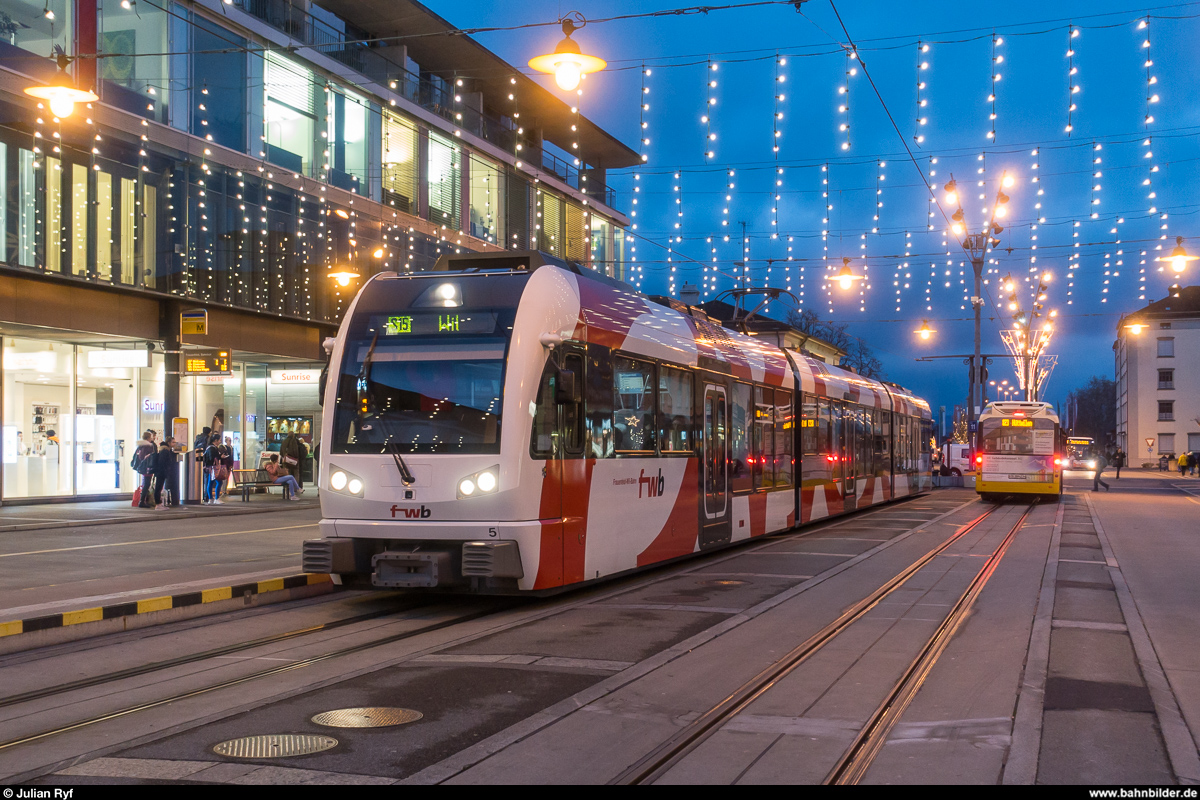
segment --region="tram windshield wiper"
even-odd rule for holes
[[[389,443],[388,448],[392,455],[395,464],[405,486],[409,486],[415,482],[415,478],[411,473],[400,453],[399,446],[395,443]]]

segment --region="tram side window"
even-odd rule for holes
[[[891,470],[888,461],[888,451],[885,433],[886,422],[889,412],[876,409],[873,418],[873,462],[875,466],[875,475],[884,476]]]
[[[816,456],[818,452],[817,405],[813,396],[806,394],[802,396],[801,413],[799,422],[800,426],[800,432],[801,452],[802,456]]]
[[[661,366],[659,372],[659,388],[658,403],[660,451],[664,453],[690,454],[694,452],[693,393],[693,374],[685,370]]]
[[[751,434],[750,429],[752,424],[751,387],[745,384],[735,383],[732,387],[730,408],[732,416],[730,446],[731,492],[750,491],[753,487],[751,473]]]
[[[613,382],[612,359],[608,350],[594,347],[589,350],[585,389],[585,455],[590,458],[608,458],[614,456],[613,401]]]
[[[858,450],[861,459],[859,475],[874,476],[876,467],[875,454],[873,443],[873,421],[876,411],[864,407],[859,410],[861,423],[856,429],[859,435]]]
[[[920,442],[920,467],[922,471],[927,471],[931,469],[931,458],[933,431],[933,421],[921,419],[920,424],[921,435]]]
[[[566,454],[578,456],[582,453],[584,434],[582,401],[564,404],[562,409],[563,439],[563,444]],[[584,379],[584,361],[583,356],[577,353],[569,353],[563,359],[563,369],[573,373],[576,385],[581,387]]]
[[[833,455],[833,445],[831,425],[830,406],[829,401],[825,399],[818,399],[817,440],[818,453],[821,460],[829,464],[829,457]]]
[[[895,434],[895,472],[905,472],[908,470],[907,459],[907,418],[903,416],[897,415],[894,420]]]
[[[895,416],[890,412],[886,412],[881,415],[881,424],[878,437],[880,450],[882,457],[883,469],[889,473],[893,471],[895,466],[892,462],[893,457],[892,444],[892,433],[894,429],[893,421]]]
[[[919,428],[917,419],[910,417],[907,420],[909,432],[908,439],[908,471],[916,471],[918,462],[917,457],[919,441]]]
[[[555,392],[556,370],[553,362],[548,359],[539,383],[534,412],[531,447],[531,451],[534,457],[548,458],[554,455],[557,420],[557,408],[555,402]]]
[[[624,357],[615,357],[614,363],[613,408],[613,426],[615,434],[615,450],[619,453],[651,453],[655,451],[654,432],[655,418],[654,411],[655,369],[654,364]]]
[[[770,463],[772,459],[773,423],[773,392],[761,386],[754,386],[754,419],[752,449],[752,466],[753,488],[771,487],[774,483],[772,470]]]
[[[795,418],[793,404],[793,393],[787,390],[775,390],[775,445],[774,450],[775,472],[775,483],[777,487],[791,486],[793,482],[794,465],[793,448],[795,433]]]

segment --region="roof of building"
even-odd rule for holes
[[[748,332],[761,333],[773,332],[786,333],[790,332],[805,338],[806,343],[810,340],[817,342],[825,349],[844,355],[845,351],[816,335],[805,333],[786,322],[759,315],[755,315],[745,322],[745,327]],[[712,300],[698,306],[711,316],[726,325],[733,320],[737,309],[734,305],[720,300]]]
[[[319,0],[321,6],[381,38],[395,37],[395,43],[406,46],[410,57],[424,69],[444,77],[455,75],[470,79],[480,89],[491,107],[503,107],[513,89],[510,79],[517,79],[518,107],[522,122],[528,121],[542,130],[543,138],[570,153],[572,142],[578,142],[580,158],[591,166],[607,169],[627,167],[642,163],[639,154],[586,117],[572,114],[567,103],[467,35],[446,33],[459,29],[416,0]],[[579,131],[570,130],[573,123]]]
[[[1152,302],[1144,308],[1134,312],[1125,317],[1118,323],[1119,327],[1130,324],[1130,322],[1142,317],[1164,318],[1169,317],[1175,318],[1200,316],[1200,285],[1180,288],[1177,296],[1169,296],[1161,300]]]

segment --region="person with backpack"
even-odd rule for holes
[[[139,495],[137,504],[139,508],[151,509],[154,505],[151,501],[151,495],[153,475],[153,461],[158,449],[154,442],[154,430],[146,430],[134,451],[131,461],[131,467],[139,477]]]

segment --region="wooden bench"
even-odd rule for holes
[[[243,502],[248,501],[251,490],[261,487],[269,493],[270,489],[277,488],[282,490],[283,499],[287,500],[291,499],[291,490],[287,484],[277,484],[265,469],[234,469],[232,472],[235,488],[241,491]]]

